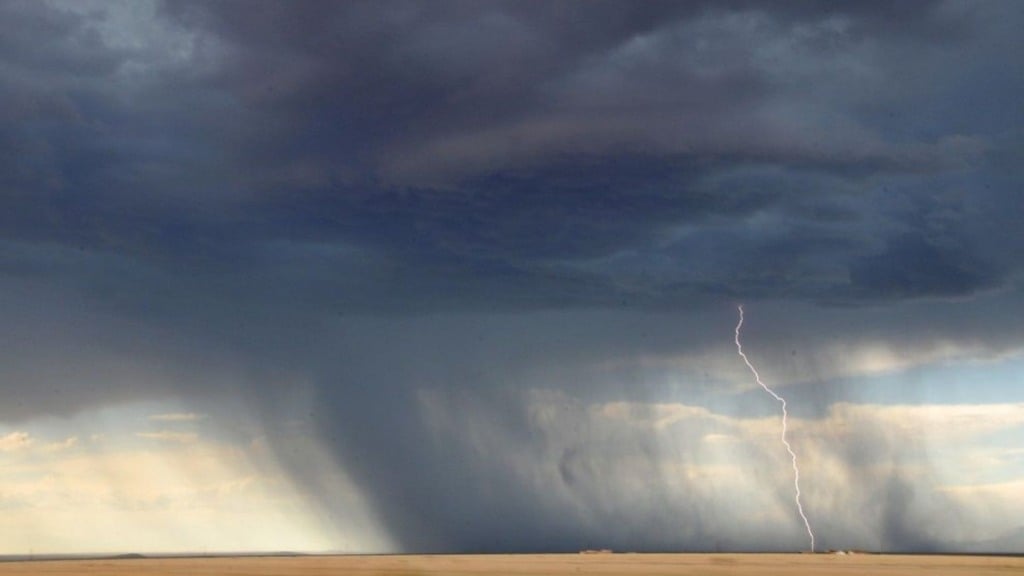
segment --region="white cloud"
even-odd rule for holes
[[[817,377],[851,377],[870,376],[900,372],[921,366],[954,362],[993,362],[1017,356],[1024,352],[1019,348],[997,350],[978,342],[961,342],[950,340],[924,342],[914,346],[896,345],[884,341],[849,343],[827,346],[816,353],[816,358],[825,371]]]
[[[163,422],[193,422],[205,419],[207,415],[188,412],[190,413],[172,413],[156,414],[149,416],[149,420]]]
[[[137,437],[165,442],[188,443],[194,443],[199,439],[199,435],[194,432],[186,432],[162,430],[161,431],[143,432],[139,432],[135,434]]]
[[[981,495],[998,497],[1009,502],[1017,502],[1017,507],[1024,511],[1024,500],[1021,500],[1021,495],[1024,495],[1024,477],[1022,479],[1004,482],[986,484],[970,485],[960,485],[944,486],[941,489],[951,494],[955,494],[959,496],[972,496]]]
[[[394,549],[387,536],[368,510],[353,483],[338,469],[330,485],[351,514],[343,522],[328,521],[320,511],[310,506],[300,490],[281,469],[273,452],[252,447],[214,441],[189,433],[156,431],[136,433],[137,437],[156,441],[141,447],[138,442],[79,442],[77,435],[47,444],[32,438],[27,431],[0,437],[6,444],[20,448],[5,453],[0,472],[0,553],[48,552],[81,553],[138,551],[145,552],[196,550],[343,550],[386,551]],[[332,462],[323,462],[325,469],[334,467]]]
[[[78,438],[75,436],[71,436],[62,441],[52,442],[44,445],[40,448],[44,452],[57,452],[67,450],[75,447],[78,443]]]
[[[615,420],[639,426],[650,426],[660,430],[682,421],[693,420],[720,420],[720,418],[704,407],[688,405],[677,403],[646,403],[612,402],[591,406],[592,413],[608,420]]]
[[[1024,403],[986,404],[910,405],[882,405],[839,403],[832,405],[826,424],[832,429],[850,431],[861,426],[881,426],[891,430],[897,430],[906,435],[946,441],[964,441],[979,436],[1012,429],[1024,425]]]
[[[0,452],[12,452],[25,449],[32,445],[34,442],[29,433],[21,431],[16,431],[0,437]]]

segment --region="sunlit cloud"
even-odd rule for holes
[[[206,415],[188,412],[190,413],[174,413],[156,414],[149,416],[149,420],[160,422],[194,422],[206,419]]]
[[[165,442],[173,442],[186,444],[195,442],[199,439],[199,435],[194,432],[185,432],[165,430],[160,431],[146,432],[139,432],[135,434],[137,437]]]
[[[81,443],[77,435],[47,442],[43,433],[16,431],[0,436],[0,449],[4,457],[0,481],[0,554],[36,552],[83,553],[137,551],[142,552],[224,550],[247,551],[287,550],[308,551],[347,550],[391,550],[393,546],[366,508],[357,489],[341,470],[329,461],[322,462],[323,473],[352,514],[345,523],[330,519],[317,510],[283,470],[261,437],[238,437],[234,442],[205,437],[193,432],[170,430],[131,432],[113,426]],[[296,436],[291,439],[293,449],[316,455],[315,440]],[[77,428],[95,427],[113,414],[78,416]],[[134,422],[123,414],[114,421]]]
[[[925,437],[938,441],[948,442],[953,441],[962,442],[972,440],[979,436],[1024,426],[1024,403],[985,404],[921,405],[876,405],[837,403],[830,408],[829,424],[832,429],[850,433],[865,426],[882,426],[886,429],[898,430],[901,436],[910,439],[919,439]]]
[[[42,446],[42,451],[47,452],[57,452],[67,450],[76,447],[79,441],[77,436],[72,436],[60,441],[48,443]]]
[[[487,417],[471,416],[468,406],[424,392],[421,403],[433,430],[451,443],[473,443],[472,454],[482,467],[485,461],[531,485],[544,506],[598,516],[647,518],[650,523],[685,532],[686,523],[660,511],[674,510],[682,519],[699,512],[704,533],[724,537],[740,519],[763,547],[799,539],[801,526],[791,507],[792,469],[777,440],[782,426],[779,416],[745,417],[682,403],[607,402],[585,403],[555,391],[536,390],[525,395],[532,433],[539,437],[540,451],[519,445]],[[1018,527],[1014,490],[1024,478],[1024,464],[1016,456],[1015,448],[999,448],[992,438],[1018,429],[1024,422],[1024,404],[890,405],[839,403],[818,417],[790,417],[790,440],[801,458],[805,506],[825,542],[850,547],[878,547],[879,534],[888,534],[888,545],[940,546],[968,550],[980,540],[997,537]],[[949,469],[945,463],[966,463],[981,458],[999,457],[996,473],[1016,479],[994,484],[963,470]],[[948,513],[955,504],[961,523],[928,527],[916,541],[902,531]],[[902,518],[891,517],[892,498],[909,489],[917,498],[902,504]]]
[[[0,452],[11,452],[24,449],[32,445],[34,441],[28,433],[16,431],[12,432],[0,437]]]

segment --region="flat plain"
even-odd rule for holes
[[[215,575],[259,576],[316,575],[397,576],[569,575],[590,574],[609,576],[748,575],[792,574],[797,575],[907,575],[927,573],[931,576],[1024,574],[1024,557],[992,556],[931,556],[856,554],[845,555],[823,554],[624,554],[479,555],[426,555],[247,557],[108,559],[14,562],[0,563],[0,576],[27,575],[85,575],[192,576]]]

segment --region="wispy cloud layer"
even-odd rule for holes
[[[166,413],[164,414],[156,414],[149,416],[149,420],[160,422],[194,422],[206,419],[206,415],[193,413]]]
[[[183,443],[191,443],[195,442],[199,439],[199,435],[194,432],[182,432],[178,431],[160,430],[162,431],[140,432],[136,433],[136,437],[160,441]]]

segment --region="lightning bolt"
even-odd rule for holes
[[[743,351],[740,339],[740,333],[744,318],[743,305],[738,305],[739,321],[735,329],[735,343],[739,354],[754,376],[757,384],[782,405],[782,427],[781,440],[791,458],[794,475],[795,501],[799,514],[804,524],[810,540],[810,551],[814,553],[815,545],[815,538],[809,521],[801,504],[800,473],[796,454],[787,439],[787,421],[788,417],[786,400],[770,388],[762,381],[758,372]]]

